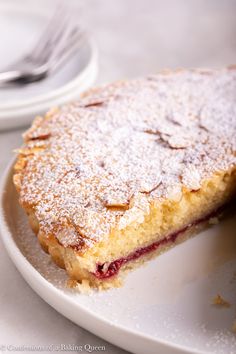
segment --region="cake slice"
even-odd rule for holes
[[[104,288],[119,285],[122,274],[146,260],[191,236],[197,230],[205,226],[224,206],[233,201],[236,193],[236,72],[233,67],[219,70],[186,70],[162,73],[141,79],[119,82],[89,91],[76,102],[51,111],[44,117],[36,117],[32,126],[24,135],[24,145],[18,151],[18,157],[15,167],[14,182],[19,195],[19,200],[29,217],[30,223],[45,251],[49,252],[55,262],[67,270],[69,277],[93,287]]]

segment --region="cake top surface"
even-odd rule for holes
[[[141,79],[119,82],[89,91],[80,100],[49,112],[44,118],[40,117],[36,118],[32,126],[24,135],[25,144],[19,151],[19,159],[24,157],[28,163],[21,172],[20,199],[22,204],[32,207],[40,223],[40,228],[47,234],[54,233],[62,245],[75,247],[80,251],[107,237],[112,229],[117,227],[121,230],[147,213],[152,202],[157,202],[166,198],[177,200],[184,189],[199,190],[204,179],[210,178],[215,172],[235,167],[236,160],[236,69],[224,69],[220,70],[192,70],[161,73]]]

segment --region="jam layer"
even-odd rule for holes
[[[96,265],[96,270],[93,274],[96,278],[101,279],[107,279],[117,275],[121,267],[127,263],[135,260],[158,249],[161,246],[165,244],[170,244],[175,242],[178,237],[192,227],[206,221],[222,212],[224,208],[221,207],[215,211],[191,223],[179,230],[167,236],[161,240],[155,242],[147,246],[138,249],[133,252],[126,257],[122,257],[112,262],[107,266],[107,263],[99,264]]]
[[[120,258],[110,263],[108,267],[107,266],[105,270],[105,263],[103,264],[97,264],[95,273],[92,273],[99,279],[106,279],[115,276],[119,271],[122,266],[130,261],[136,260],[137,259],[144,255],[156,250],[162,245],[169,243],[174,243],[178,236],[184,232],[192,226],[194,224],[191,224],[180,230],[159,241],[157,241],[148,246],[137,249],[137,250],[125,257]]]

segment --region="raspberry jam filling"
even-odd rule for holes
[[[222,212],[222,209],[226,209],[225,208],[220,208],[204,217],[201,218],[189,224],[183,228],[158,241],[155,242],[150,245],[140,248],[130,254],[126,257],[122,257],[114,261],[107,265],[107,263],[99,264],[96,265],[96,270],[93,274],[96,278],[101,279],[107,279],[117,275],[121,267],[130,261],[134,261],[144,255],[154,251],[158,249],[161,245],[173,243],[176,241],[177,237],[186,231],[190,228],[208,220]]]
[[[158,249],[159,246],[169,243],[174,243],[179,234],[181,234],[185,231],[191,226],[194,224],[191,224],[182,229],[159,241],[157,241],[148,246],[140,248],[135,251],[126,257],[123,257],[114,261],[110,263],[108,267],[105,268],[106,263],[102,264],[97,264],[95,273],[92,273],[99,279],[106,279],[111,277],[117,275],[117,274],[122,266],[130,261],[136,260],[142,256]]]

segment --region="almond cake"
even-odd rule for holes
[[[168,71],[135,80],[118,82],[88,91],[78,101],[50,111],[43,117],[37,117],[30,128],[24,135],[24,145],[18,151],[18,157],[15,166],[14,183],[19,194],[19,202],[28,215],[30,223],[43,248],[59,266],[65,268],[70,278],[92,287],[105,288],[119,285],[123,274],[152,257],[183,241],[207,225],[209,219],[215,218],[225,205],[233,201],[236,193],[236,71],[234,67],[215,70],[186,70]]]

